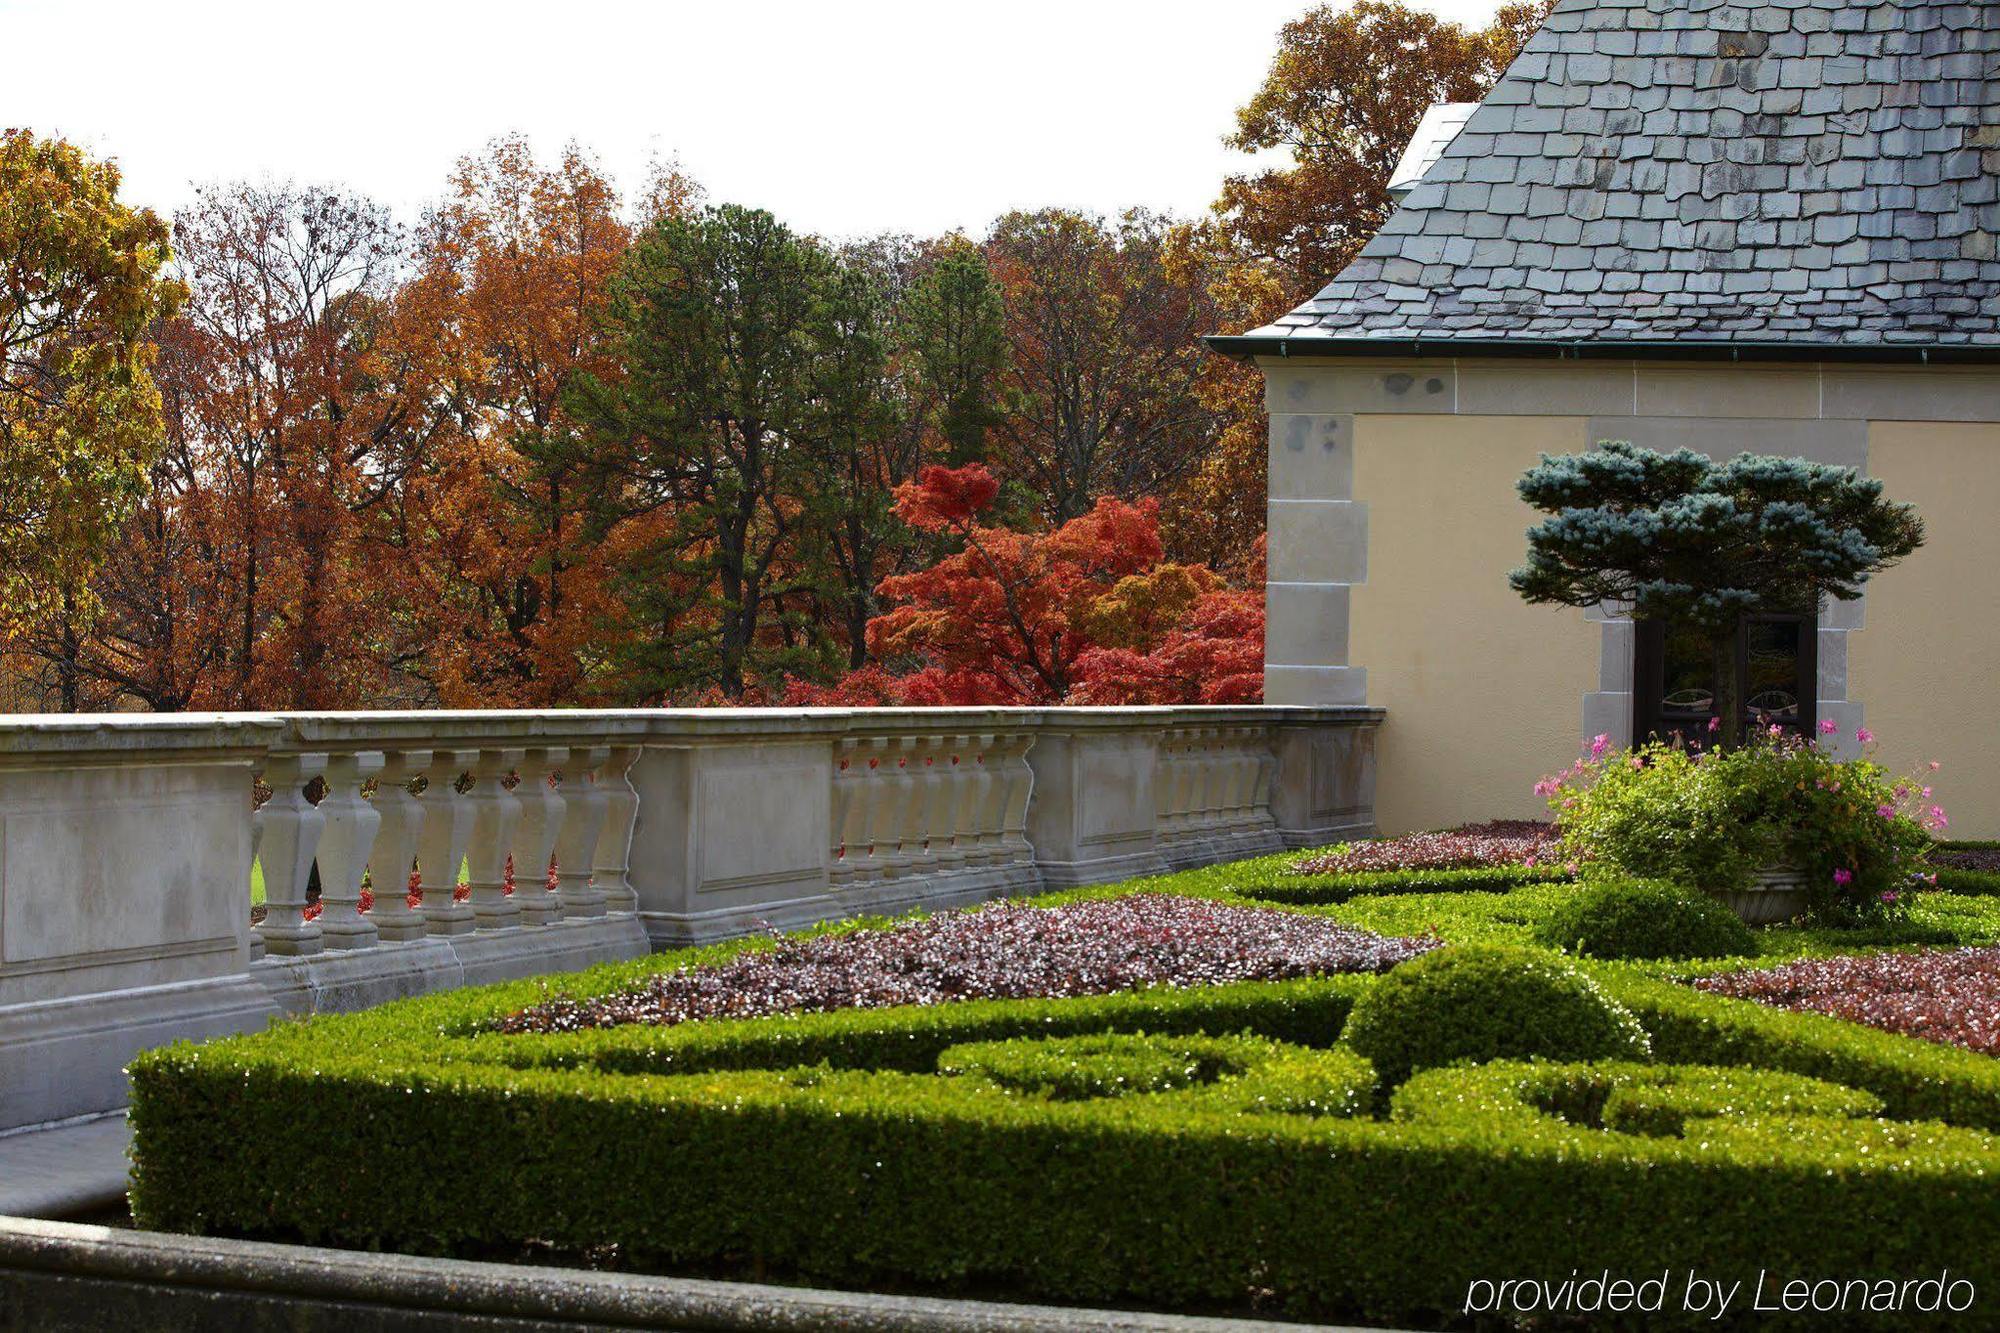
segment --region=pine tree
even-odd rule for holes
[[[1510,586],[1528,602],[1588,608],[1602,603],[1629,608],[1633,618],[1681,624],[1702,634],[1710,644],[1716,672],[1716,701],[1724,745],[1740,740],[1740,706],[1735,696],[1733,648],[1737,628],[1746,614],[1815,613],[1826,598],[1856,598],[1868,578],[1914,552],[1924,541],[1924,526],[1912,507],[1884,500],[1882,483],[1850,469],[1793,458],[1742,454],[1722,464],[1687,449],[1665,454],[1610,441],[1590,453],[1544,457],[1517,484],[1522,500],[1550,517],[1528,532],[1528,563],[1509,574]]]

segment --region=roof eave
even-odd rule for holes
[[[1540,340],[1518,337],[1502,339],[1245,335],[1207,335],[1203,340],[1210,349],[1243,362],[1265,357],[1308,360],[1369,358],[1428,359],[1473,357],[1578,360],[1665,360],[1725,362],[1809,362],[1943,365],[2000,364],[2000,344],[1847,344],[1714,340]]]

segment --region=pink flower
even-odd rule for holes
[[[1630,767],[1636,771],[1643,768],[1643,762],[1639,755],[1633,755],[1630,759]]]
[[[1929,811],[1931,826],[1933,830],[1942,830],[1948,827],[1948,820],[1944,811],[1939,806],[1933,805]]]
[[[1785,732],[1781,724],[1773,723],[1768,728],[1768,735],[1774,738],[1782,736]]]
[[[1835,885],[1843,888],[1852,883],[1853,875],[1851,871],[1845,868],[1836,868],[1833,872],[1833,880]]]
[[[1921,789],[1921,796],[1925,799],[1930,799],[1933,794],[1933,788],[1926,786]]]
[[[1708,722],[1707,726],[1707,730],[1712,733],[1719,731],[1720,727],[1720,721],[1719,717],[1711,717]]]
[[[1601,759],[1609,748],[1610,742],[1608,734],[1601,733],[1594,737],[1590,745],[1590,752],[1593,759]]]
[[[1865,745],[1872,743],[1875,739],[1874,734],[1865,727],[1857,728],[1856,738],[1859,743]]]
[[[1887,803],[1878,805],[1876,812],[1880,817],[1886,820],[1894,819],[1897,813],[1895,807]]]
[[[1834,719],[1828,718],[1820,721],[1817,728],[1822,735],[1832,734],[1838,731],[1838,724]]]
[[[1930,761],[1927,766],[1930,771],[1938,771],[1940,767],[1939,761]]]
[[[1527,868],[1534,868],[1537,864],[1537,858],[1531,854],[1524,858],[1523,865]]]
[[[1899,900],[1899,893],[1893,890],[1885,890],[1880,896],[1881,901],[1886,904],[1892,904]]]

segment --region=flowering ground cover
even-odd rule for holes
[[[1990,1054],[2000,1054],[2000,947],[1975,947],[1946,950],[1802,959],[1774,967],[1701,978],[1695,984],[1701,990],[1785,1009],[1818,1012],[1909,1036]]]
[[[1524,865],[1555,859],[1559,834],[1553,822],[1525,820],[1495,820],[1480,824],[1353,843],[1301,861],[1296,868],[1301,874],[1331,874],[1401,870],[1441,870]]]
[[[511,1033],[571,1031],[636,1023],[671,1025],[694,1020],[989,999],[1059,998],[1104,994],[1154,985],[1199,986],[1332,974],[1379,972],[1437,946],[1435,939],[1391,938],[1315,916],[1198,898],[1148,893],[1040,907],[1002,903],[978,911],[939,914],[890,927],[786,940],[773,949],[744,954],[717,965],[688,966],[655,975],[636,987],[583,1000],[556,998],[507,1017],[497,1027]]]

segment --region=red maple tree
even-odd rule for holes
[[[1089,511],[1048,532],[1021,532],[979,521],[999,494],[998,482],[983,465],[957,467],[930,466],[896,490],[895,512],[906,524],[956,547],[925,569],[884,579],[877,591],[893,607],[867,625],[868,649],[877,663],[829,687],[792,681],[786,702],[813,705],[991,705],[1255,702],[1261,695],[1264,618],[1260,595],[1232,588],[1205,566],[1164,562],[1156,502],[1100,497]]]

